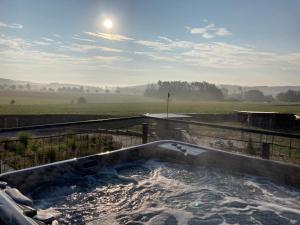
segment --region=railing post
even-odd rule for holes
[[[264,159],[269,159],[270,155],[270,143],[262,143],[262,148],[261,157]]]
[[[289,159],[291,159],[292,149],[292,138],[290,138],[289,145]]]
[[[147,143],[148,139],[148,123],[143,123],[142,126],[142,142],[143,144]]]

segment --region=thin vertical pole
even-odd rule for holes
[[[142,142],[143,144],[147,143],[148,139],[148,124],[147,123],[143,123],[142,126]]]
[[[168,92],[167,99],[167,118],[168,120],[169,108],[169,102],[170,96],[170,92]]]
[[[292,138],[290,138],[289,147],[289,159],[291,159],[292,151]]]

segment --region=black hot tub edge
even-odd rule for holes
[[[5,224],[25,224],[46,224],[36,218],[33,219],[34,212],[29,216],[24,215],[24,209],[30,209],[30,205],[20,204],[14,196],[8,195],[7,188],[12,187],[26,194],[30,193],[33,187],[57,180],[63,179],[69,176],[81,174],[84,175],[97,172],[102,167],[111,165],[131,160],[146,159],[160,159],[180,163],[188,163],[194,165],[201,165],[211,167],[216,167],[234,173],[252,175],[263,177],[280,184],[287,185],[300,188],[300,167],[295,165],[269,160],[261,159],[253,157],[224,151],[212,148],[199,146],[171,140],[164,140],[126,148],[119,149],[112,152],[106,152],[84,157],[71,159],[63,161],[35,167],[5,173],[0,175],[0,181],[8,182],[6,186],[0,188],[0,220]]]

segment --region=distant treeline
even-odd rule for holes
[[[158,81],[157,85],[153,84],[148,85],[145,91],[144,96],[150,97],[161,98],[166,98],[169,91],[172,98],[181,99],[187,99],[191,100],[195,99],[204,100],[223,100],[224,96],[222,92],[216,85],[205,82],[191,82],[191,83],[184,81]]]
[[[194,100],[217,100],[238,101],[261,102],[271,102],[275,101],[294,102],[300,102],[300,91],[288,90],[287,92],[283,92],[273,97],[272,95],[264,95],[264,93],[259,90],[250,90],[244,91],[241,87],[239,93],[232,94],[228,94],[228,90],[225,88],[220,88],[213,84],[206,82],[197,82],[175,81],[158,81],[158,84],[149,84],[144,92],[144,96],[149,97],[160,98],[164,99],[168,97],[168,91],[173,99]]]
[[[285,92],[280,93],[274,97],[270,95],[264,95],[261,91],[257,90],[251,90],[244,92],[243,97],[242,99],[247,101],[262,102],[271,102],[277,100],[277,101],[288,102],[300,102],[300,91],[297,91],[289,90],[286,92]]]
[[[277,99],[281,101],[292,102],[300,102],[300,91],[299,91],[288,90],[288,91],[283,93],[279,93],[277,96]]]

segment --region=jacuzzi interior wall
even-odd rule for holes
[[[265,177],[279,183],[300,187],[300,167],[292,165],[240,155],[230,153],[212,149],[204,148],[183,143],[171,141],[160,141],[132,148],[101,154],[60,162],[34,168],[22,170],[1,175],[0,180],[4,180],[11,186],[16,187],[24,193],[30,192],[33,188],[43,184],[57,181],[73,175],[78,175],[93,174],[105,166],[116,164],[126,161],[141,159],[157,159],[179,163],[187,163],[197,165],[201,165],[218,168],[232,172],[243,174],[255,175]]]
[[[231,153],[219,150],[207,148],[199,148],[202,149],[201,153],[194,152],[189,154],[189,151],[172,151],[167,150],[164,146],[169,144],[158,144],[155,151],[144,151],[148,157],[157,157],[162,158],[168,161],[179,163],[184,163],[193,164],[196,166],[202,165],[208,167],[218,168],[222,170],[234,173],[243,174],[253,175],[267,178],[274,182],[281,184],[288,185],[300,188],[300,167],[295,165],[252,157],[238,154]],[[187,144],[184,145],[187,146],[194,148],[195,146]]]
[[[7,182],[10,186],[18,188],[21,192],[26,193],[30,192],[34,188],[42,184],[44,184],[58,181],[73,175],[83,175],[95,173],[103,167],[120,163],[131,160],[136,160],[142,157],[140,154],[140,149],[133,148],[125,151],[121,150],[116,151],[103,154],[99,154],[76,159],[67,160],[62,162],[54,163],[42,166],[21,170],[0,175],[0,180]]]

